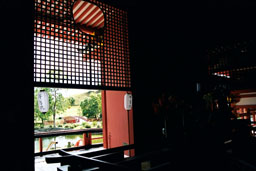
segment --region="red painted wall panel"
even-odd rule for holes
[[[107,148],[112,148],[125,145],[126,144],[132,144],[134,143],[133,132],[133,110],[127,111],[124,108],[124,95],[129,92],[125,91],[104,91],[102,92],[103,106],[103,133],[105,137],[104,138],[104,147]],[[134,153],[133,151],[132,154]]]
[[[106,101],[107,111],[107,115],[108,121],[107,119],[108,135],[108,144],[109,148],[117,147],[123,145],[123,143],[127,143],[127,145],[129,141],[128,136],[128,114],[126,110],[124,108],[124,96],[127,92],[113,91],[106,91]]]

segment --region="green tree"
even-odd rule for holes
[[[67,108],[68,107],[67,102],[63,96],[59,91],[61,89],[55,88],[51,88],[50,90],[52,98],[53,98],[52,103],[50,103],[50,107],[52,112],[53,118],[54,129],[56,126],[56,114],[60,112],[64,112]]]
[[[68,98],[68,99],[70,106],[74,106],[75,104],[75,99],[72,97]]]
[[[83,116],[86,116],[88,118],[101,118],[102,108],[101,98],[101,94],[100,93],[96,94],[97,93],[92,93],[87,97],[80,103],[80,108],[81,106]]]
[[[56,88],[35,88],[34,97],[34,120],[41,120],[42,123],[42,125],[44,120],[49,120],[49,119],[52,115],[53,119],[54,127],[56,127],[56,123],[55,122],[57,113],[62,112],[66,110],[68,106],[68,102],[59,91],[60,90]],[[41,89],[45,90],[48,93],[49,97],[49,111],[44,114],[40,112],[38,106],[38,102],[37,97],[38,93]]]

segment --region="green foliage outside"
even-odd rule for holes
[[[68,99],[70,106],[74,106],[75,104],[75,99],[72,97],[68,98]]]
[[[102,118],[102,109],[101,96],[100,94],[92,93],[91,92],[90,96],[86,97],[85,100],[80,103],[80,108],[81,106],[83,116],[86,116],[88,118],[95,118],[97,119]]]
[[[101,119],[102,117],[102,112],[101,95],[100,91],[91,91],[81,94],[75,95],[71,97],[64,98],[61,92],[61,89],[55,88],[35,88],[34,93],[34,115],[35,129],[50,128],[50,127],[59,128],[70,128],[74,129],[95,128],[102,128],[102,124],[88,123],[78,124],[74,125],[68,124],[63,124],[63,120],[62,117],[67,116],[80,116],[82,115],[88,118],[92,118]],[[39,111],[38,104],[37,95],[38,97],[38,92],[43,89],[48,93],[49,97],[49,102],[50,106],[48,112],[44,114]],[[44,121],[49,121],[54,123],[51,125],[44,125]],[[62,124],[61,122],[62,119]]]
[[[94,128],[102,128],[102,123],[101,121],[97,121],[95,125],[95,121],[93,122],[84,122],[81,124],[73,123],[59,124],[58,123],[57,128],[74,129],[79,129]],[[34,129],[36,130],[45,128],[45,129],[54,127],[52,125],[44,126],[39,124],[35,124],[35,125]]]
[[[61,93],[59,93],[59,89],[55,88],[41,88],[48,93],[49,97],[49,110],[47,113],[43,114],[43,113],[39,111],[38,105],[38,101],[37,97],[38,93],[41,89],[39,88],[35,88],[34,95],[34,118],[35,120],[39,119],[41,120],[41,124],[44,124],[43,120],[49,120],[52,115],[54,123],[54,125],[52,126],[56,127],[55,121],[56,117],[56,113],[65,111],[69,106],[69,102],[65,99]]]

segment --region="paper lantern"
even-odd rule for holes
[[[125,110],[131,110],[132,108],[132,94],[125,94],[124,99],[124,106]]]
[[[38,94],[38,104],[40,112],[44,113],[48,112],[49,108],[49,98],[48,93],[43,90],[41,90]]]

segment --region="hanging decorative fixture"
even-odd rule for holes
[[[40,112],[44,113],[48,112],[49,108],[49,97],[47,92],[43,90],[40,90],[39,94],[38,92],[38,104]]]
[[[105,23],[104,15],[101,9],[97,6],[96,5],[86,1],[78,0],[74,3],[73,8],[73,17],[75,22],[81,31],[87,34],[92,35],[96,35],[100,33],[104,27]]]

